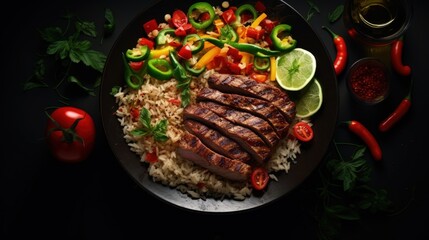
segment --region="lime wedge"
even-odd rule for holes
[[[302,91],[298,100],[295,102],[296,106],[296,116],[302,118],[310,117],[311,116],[315,114],[321,107],[323,100],[323,94],[322,89],[320,84],[316,78],[314,78]]]
[[[316,68],[316,60],[313,54],[309,51],[302,48],[296,48],[291,51],[283,55],[277,57],[276,62],[277,68],[276,75],[276,79],[279,85],[283,88],[290,91],[298,91],[304,88],[313,78],[315,74]]]

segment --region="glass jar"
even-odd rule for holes
[[[360,43],[369,46],[381,46],[390,44],[394,40],[399,38],[407,29],[409,26],[412,14],[412,10],[411,5],[404,0],[347,0],[345,4],[343,19],[345,26],[350,37]]]
[[[366,57],[358,60],[354,62],[348,71],[346,77],[347,87],[349,92],[356,101],[362,103],[366,105],[373,105],[382,101],[387,97],[389,93],[390,81],[390,77],[389,72],[386,66],[383,62],[376,58],[370,57]]]

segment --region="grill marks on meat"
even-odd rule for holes
[[[203,144],[211,148],[216,152],[229,158],[238,160],[244,162],[248,162],[251,158],[248,152],[247,152],[239,145],[234,141],[227,137],[223,135],[219,132],[205,125],[189,119],[184,121],[184,125],[186,130],[199,138]]]
[[[194,163],[203,167],[214,173],[224,177],[225,178],[236,181],[246,181],[249,177],[252,170],[251,166],[247,164],[240,161],[228,158],[215,152],[208,147],[203,144],[198,137],[187,132],[183,135],[183,141],[181,141],[179,146],[177,150],[179,155],[194,162]]]
[[[246,76],[215,73],[209,77],[208,82],[210,87],[221,91],[222,92],[235,93],[242,94],[248,96],[254,97],[265,100],[271,103],[278,108],[285,117],[290,124],[295,117],[296,111],[295,104],[284,91],[272,85],[259,83],[251,78]]]
[[[247,112],[239,111],[235,109],[213,102],[201,102],[197,105],[211,110],[217,114],[225,118],[234,123],[253,130],[257,134],[271,147],[276,146],[280,139],[279,138],[275,131],[269,123],[265,120],[261,118],[255,116]]]
[[[200,90],[197,96],[197,101],[213,101],[224,105],[228,105],[236,109],[248,112],[256,115],[268,121],[276,131],[280,138],[284,138],[287,134],[289,129],[289,123],[277,108],[269,102],[264,100],[252,97],[249,97],[237,94],[224,93],[220,91],[214,89],[208,88],[204,88]]]
[[[221,132],[221,133],[230,137],[234,140],[251,154],[257,162],[262,163],[266,161],[271,154],[271,148],[256,134],[251,130],[242,126],[234,124],[228,120],[222,117],[210,110],[196,105],[188,105],[184,110],[184,119],[193,119],[201,122]]]

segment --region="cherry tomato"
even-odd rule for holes
[[[76,163],[85,160],[93,150],[96,134],[94,121],[88,113],[82,109],[70,106],[63,107],[60,107],[54,110],[50,115],[47,113],[49,118],[47,123],[46,134],[47,142],[53,156],[60,161],[70,163]]]
[[[188,23],[188,19],[186,14],[181,10],[178,9],[174,11],[172,15],[172,24],[177,28],[178,28]]]
[[[269,175],[266,169],[265,169],[261,167],[258,167],[254,169],[251,174],[251,181],[252,187],[256,190],[263,190],[268,185],[269,179]]]
[[[312,127],[307,123],[303,121],[296,123],[293,127],[293,135],[299,140],[304,142],[308,142],[309,141],[313,138],[314,134]]]

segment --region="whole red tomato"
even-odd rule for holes
[[[48,113],[48,120],[46,130],[46,134],[47,142],[52,153],[55,158],[63,162],[71,163],[80,162],[86,159],[93,149],[96,135],[95,126],[93,119],[87,112],[79,108],[68,106],[60,107],[54,110],[50,115]]]

